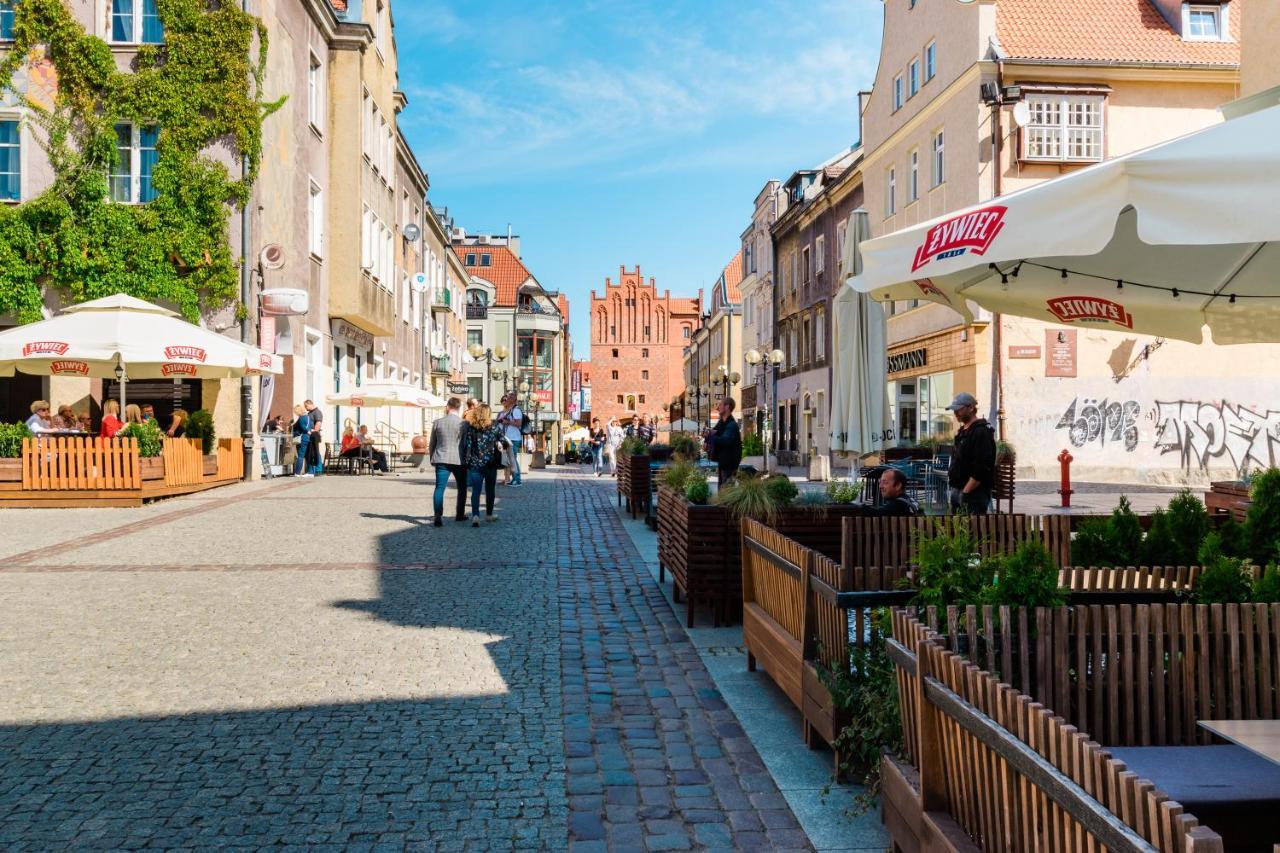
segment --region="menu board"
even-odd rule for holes
[[[1073,378],[1077,376],[1077,331],[1069,329],[1047,329],[1046,334],[1046,350],[1045,373],[1046,377],[1064,377]]]

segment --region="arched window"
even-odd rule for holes
[[[488,295],[484,290],[476,289],[470,289],[468,292],[468,303],[475,305],[488,305]]]

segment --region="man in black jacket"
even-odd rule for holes
[[[954,452],[951,458],[948,475],[950,504],[953,511],[979,515],[987,514],[995,478],[995,458],[996,454],[994,428],[984,419],[977,417],[977,402],[973,395],[961,392],[949,407],[960,426],[956,434]]]
[[[717,408],[719,419],[715,426],[704,433],[710,458],[716,462],[718,467],[718,481],[721,485],[734,476],[740,464],[742,455],[742,438],[739,424],[733,416],[735,401],[729,397],[724,397],[719,403]]]
[[[886,468],[879,478],[880,502],[877,506],[867,508],[864,513],[869,516],[892,517],[917,516],[921,514],[920,507],[907,493],[908,480],[903,472],[895,468]]]

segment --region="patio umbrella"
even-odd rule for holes
[[[326,401],[330,404],[363,408],[373,408],[399,406],[418,408],[443,408],[447,402],[429,391],[400,383],[382,382],[384,383],[372,383],[342,393],[326,395]]]
[[[837,296],[834,314],[835,373],[833,392],[831,446],[833,450],[862,455],[883,451],[886,441],[892,438],[888,419],[885,315],[882,307],[865,294],[844,287]],[[857,210],[850,217],[841,266],[849,275],[856,275],[862,270],[858,247],[869,232],[866,210]]]
[[[175,312],[130,296],[120,294],[67,307],[53,318],[0,332],[0,376],[13,376],[17,372],[33,375],[120,378],[121,406],[125,403],[125,386],[130,379],[221,379],[282,372],[281,358],[181,319]]]
[[[1132,153],[862,244],[863,271],[849,281],[849,288],[885,300],[925,299],[952,307],[971,321],[970,301],[992,311],[1073,325],[1127,331],[1202,342],[1202,326],[1208,326],[1216,343],[1280,342],[1280,245],[1280,217],[1275,216],[1280,184],[1280,105],[1246,114],[1172,141]]]
[[[565,437],[566,440],[570,441],[587,440],[590,436],[590,431],[585,427],[579,427],[569,432]]]
[[[668,428],[670,432],[699,432],[699,426],[697,422],[691,419],[681,418],[671,423]]]

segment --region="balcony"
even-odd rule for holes
[[[447,290],[443,290],[436,295],[431,301],[431,311],[436,312],[448,313],[452,310],[451,299],[451,292]]]
[[[487,305],[482,303],[467,303],[465,315],[467,320],[487,320]]]
[[[450,359],[447,355],[442,357],[434,357],[430,358],[430,372],[434,375],[449,375],[451,372]]]

